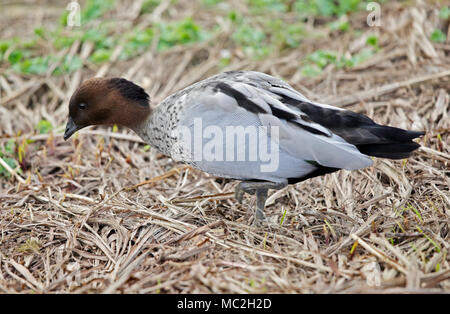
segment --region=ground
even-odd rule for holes
[[[305,1],[152,1],[105,1],[106,7],[95,1],[81,1],[81,26],[67,27],[70,13],[61,1],[4,2],[0,11],[0,272],[0,292],[9,293],[337,293],[450,292],[449,225],[450,213],[449,172],[450,157],[449,140],[450,40],[449,17],[443,1],[381,2],[381,24],[369,26],[363,1],[355,8],[309,6],[311,13],[301,15]],[[254,197],[245,195],[243,206],[237,203],[233,194],[236,181],[215,178],[175,162],[140,141],[132,131],[119,127],[96,127],[83,130],[67,142],[62,139],[70,96],[83,80],[95,76],[122,76],[142,85],[152,97],[152,107],[172,93],[203,78],[227,70],[256,70],[282,78],[313,100],[366,114],[376,122],[413,130],[426,130],[426,135],[417,141],[423,146],[407,160],[376,159],[373,167],[352,172],[344,170],[271,192],[266,210],[270,226],[257,228],[253,224]]]

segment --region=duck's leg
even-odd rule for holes
[[[256,221],[259,222],[266,219],[264,212],[265,205],[268,193],[268,189],[274,189],[278,190],[286,187],[287,183],[285,182],[276,183],[272,182],[259,182],[245,181],[238,184],[235,189],[235,196],[239,203],[242,204],[243,197],[244,193],[252,194],[256,194],[256,211],[255,213]]]

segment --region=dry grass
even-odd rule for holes
[[[27,147],[23,173],[0,178],[0,291],[6,293],[104,292],[114,293],[273,293],[450,292],[449,235],[450,203],[449,182],[450,148],[449,88],[450,84],[450,43],[433,44],[420,34],[426,31],[436,10],[433,6],[401,7],[394,3],[383,10],[383,27],[378,30],[382,51],[357,68],[342,70],[329,67],[315,79],[301,77],[297,63],[309,53],[319,48],[344,50],[358,45],[348,33],[331,33],[325,38],[307,40],[297,49],[256,62],[238,55],[226,68],[219,68],[217,61],[222,48],[235,49],[229,39],[230,31],[225,27],[217,37],[202,43],[172,49],[158,54],[151,50],[129,62],[113,62],[100,66],[90,64],[69,76],[29,77],[0,66],[0,146],[15,136],[18,144],[27,139],[35,139]],[[155,104],[173,91],[220,71],[236,69],[257,70],[281,77],[311,98],[363,113],[381,123],[414,130],[427,130],[427,135],[419,142],[424,146],[406,161],[376,160],[374,167],[358,171],[343,171],[291,186],[271,194],[266,211],[271,223],[267,229],[252,228],[254,198],[246,197],[241,207],[231,195],[236,182],[218,179],[175,163],[152,149],[147,151],[134,134],[125,129],[93,128],[83,131],[71,141],[64,142],[61,136],[67,113],[68,98],[81,81],[96,74],[127,77],[144,86],[151,95]],[[211,22],[211,12],[202,12],[180,0],[177,8],[160,7],[153,19],[166,15],[170,18],[193,15],[205,25]],[[35,134],[34,127],[42,117],[61,128],[50,134]],[[93,47],[75,43],[67,54],[79,54],[85,61]],[[27,15],[12,15],[9,22],[3,17],[0,23],[14,25],[27,19]],[[352,24],[363,25],[365,12],[352,16]],[[51,10],[38,15],[44,22],[53,19]],[[132,16],[128,23],[143,22]],[[2,25],[2,32],[12,31]],[[150,179],[145,185],[134,186]]]

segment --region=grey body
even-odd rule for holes
[[[352,170],[369,166],[373,163],[370,157],[361,153],[356,147],[325,127],[308,119],[308,115],[297,107],[283,102],[283,96],[306,103],[310,106],[328,110],[328,114],[339,113],[341,109],[312,102],[281,80],[259,72],[226,72],[196,83],[166,98],[154,111],[146,122],[136,131],[140,137],[163,153],[193,166],[212,175],[243,180],[261,180],[275,182],[287,182],[287,178],[298,178],[303,177],[316,170],[318,166],[347,169]],[[194,118],[201,118],[203,128],[213,125],[218,126],[225,132],[225,128],[230,125],[255,126],[279,126],[279,168],[273,172],[260,172],[261,161],[218,161],[194,160],[190,151],[183,151],[184,146],[179,144],[183,141],[176,132],[181,126],[193,129]],[[224,144],[224,150],[231,149],[236,150],[236,147],[228,147]]]

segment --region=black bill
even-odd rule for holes
[[[69,117],[66,127],[64,135],[64,140],[66,140],[70,138],[74,133],[80,129],[81,128],[77,126],[71,117]]]

